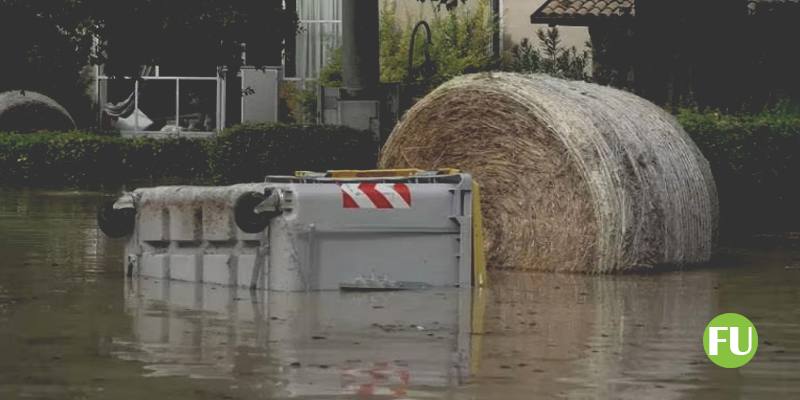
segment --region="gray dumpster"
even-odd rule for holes
[[[397,171],[334,171],[326,173],[302,173],[289,177],[268,177],[263,183],[216,187],[162,187],[137,190],[126,194],[99,212],[100,226],[110,236],[128,238],[126,274],[135,276],[284,291],[347,289],[352,290],[390,290],[453,286],[466,287],[484,282],[480,229],[473,229],[474,224],[480,225],[479,202],[473,202],[477,187],[469,175],[450,170],[434,171],[401,170]]]

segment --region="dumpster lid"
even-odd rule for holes
[[[374,182],[378,183],[387,182],[424,183],[446,183],[459,184],[463,179],[463,175],[459,169],[445,168],[431,171],[416,169],[354,170],[333,170],[325,172],[297,171],[294,176],[267,176],[265,182],[270,183],[327,183],[350,182]]]

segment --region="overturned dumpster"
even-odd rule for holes
[[[453,286],[467,287],[484,282],[478,190],[470,176],[454,170],[379,170],[375,171],[333,171],[325,173],[300,172],[293,176],[270,176],[263,183],[216,187],[171,186],[135,190],[104,206],[98,213],[99,226],[108,236],[127,239],[125,270],[128,276],[194,282],[280,291],[333,290],[395,290]]]

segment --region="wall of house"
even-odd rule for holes
[[[536,41],[536,31],[540,28],[547,28],[547,25],[531,25],[530,20],[531,14],[543,4],[546,0],[501,0],[502,16],[502,23],[504,38],[504,48],[508,48],[526,38]],[[422,4],[418,0],[381,0],[383,5],[388,1],[394,2],[397,6],[398,14],[407,16],[413,19],[425,18],[433,14],[433,4],[428,0]],[[581,50],[589,39],[588,29],[584,27],[559,27],[562,34],[564,46],[574,46]],[[479,0],[467,0],[466,4],[458,5],[467,7],[474,6]]]
[[[524,38],[536,40],[536,31],[540,28],[546,29],[547,25],[536,24],[532,25],[530,22],[530,15],[543,4],[546,0],[502,0],[504,28],[504,32],[506,39],[506,44],[513,43],[518,43]],[[579,27],[559,26],[564,45],[569,46],[575,46],[580,50],[585,48],[585,43],[590,39],[587,27]]]

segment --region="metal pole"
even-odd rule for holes
[[[221,83],[219,79],[219,72],[217,72],[216,88],[215,107],[215,115],[216,131],[220,131],[220,117],[221,103],[220,99],[221,87]]]
[[[413,67],[414,53],[417,33],[420,28],[425,28],[426,35],[424,53],[425,60],[424,61],[426,64],[430,62],[429,50],[432,44],[432,33],[429,24],[425,21],[420,21],[415,26],[412,32],[408,54],[407,77],[406,79],[409,83],[413,81],[415,77],[413,75],[414,69]]]
[[[96,100],[96,104],[98,108],[98,116],[97,125],[99,129],[103,130],[103,111],[105,103],[101,98],[100,79],[100,71],[99,66],[95,65],[95,78]]]
[[[139,132],[139,120],[138,116],[139,102],[139,80],[137,79],[134,84],[134,123],[135,125],[134,130],[135,134]]]
[[[175,133],[179,133],[180,125],[179,119],[180,113],[180,78],[176,78],[175,83],[176,81],[176,108],[175,129]]]
[[[219,126],[220,131],[224,130],[226,126],[227,108],[227,70],[223,69],[220,73],[219,77],[221,86],[221,97],[220,114]]]

